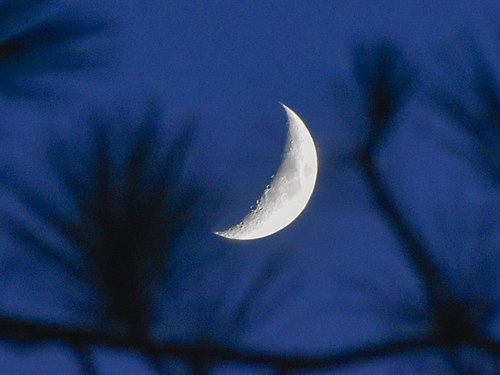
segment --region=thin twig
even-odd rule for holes
[[[85,375],[98,375],[97,371],[92,361],[89,349],[85,346],[79,345],[71,345],[76,357],[82,374]]]
[[[433,301],[441,300],[449,295],[448,288],[443,281],[437,266],[433,261],[430,253],[413,232],[411,226],[398,209],[396,204],[390,194],[374,162],[373,149],[371,148],[361,153],[359,158],[361,169],[366,179],[369,188],[372,194],[373,200],[379,212],[382,214],[396,234],[403,247],[420,274]]]

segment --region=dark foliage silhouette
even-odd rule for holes
[[[389,131],[397,114],[411,96],[418,81],[418,70],[392,41],[382,40],[384,41],[368,41],[360,43],[353,48],[352,69],[352,83],[341,81],[334,82],[333,89],[333,99],[336,104],[336,108],[351,128],[357,129],[351,136],[348,153],[348,159],[357,154],[359,158],[372,152],[376,147],[375,143],[381,143]]]
[[[366,42],[355,47],[353,65],[354,76],[363,101],[362,105],[366,118],[370,122],[369,133],[367,137],[367,145],[373,142],[378,138],[382,138],[386,127],[390,121],[406,102],[416,79],[416,68],[408,60],[397,46],[387,41],[380,42]]]
[[[39,94],[47,94],[47,91],[35,84],[34,77],[44,74],[64,73],[78,70],[94,68],[100,64],[97,56],[84,48],[77,48],[78,41],[93,37],[103,32],[107,26],[104,21],[90,21],[69,12],[63,13],[54,11],[52,2],[47,0],[22,0],[17,2],[9,1],[3,2],[0,7],[0,88],[4,94],[15,97]]]
[[[376,47],[367,48],[363,46],[355,53],[354,64],[358,85],[364,91],[362,95],[364,99],[363,111],[370,120],[371,129],[364,144],[357,155],[360,168],[365,178],[377,208],[383,215],[392,229],[399,237],[410,263],[419,273],[426,288],[431,305],[434,324],[432,338],[433,344],[446,350],[453,350],[462,345],[476,345],[482,349],[499,354],[500,343],[491,341],[479,332],[475,322],[470,319],[465,304],[453,296],[450,287],[445,283],[438,266],[429,250],[412,228],[412,226],[399,209],[377,165],[377,153],[384,144],[384,138],[390,130],[392,119],[408,96],[410,87],[417,71],[397,48],[385,42]],[[487,105],[492,101],[491,92],[485,85],[482,100]],[[439,104],[450,103],[453,98],[449,99],[446,94],[442,94]],[[478,76],[472,78],[472,87],[478,87]],[[461,117],[461,113],[456,114],[449,106],[445,105],[452,115]],[[483,73],[488,75],[489,69]]]
[[[95,228],[93,241],[84,237],[77,227],[68,228],[70,236],[86,250],[97,272],[100,288],[106,291],[108,320],[122,333],[137,338],[145,336],[150,312],[149,304],[159,284],[169,247],[190,222],[197,202],[201,197],[201,191],[193,186],[178,186],[182,165],[193,138],[193,130],[189,127],[163,151],[159,151],[160,129],[158,109],[153,105],[139,126],[130,123],[124,115],[114,120],[97,115],[88,126],[93,129],[95,143],[91,161],[95,175],[95,184],[90,191],[82,192],[78,199],[85,218]],[[52,162],[66,184],[76,193],[80,191],[78,178],[71,174],[77,168],[72,163],[70,145],[59,141],[53,149]],[[122,168],[114,162],[110,153],[114,143],[126,127],[136,129],[129,137],[132,141]],[[123,189],[118,187],[123,178]]]
[[[4,186],[30,206],[32,210],[63,232],[83,252],[88,261],[87,267],[74,266],[47,246],[42,248],[47,262],[67,271],[80,282],[93,284],[104,295],[104,326],[98,330],[83,331],[18,322],[3,319],[0,330],[5,336],[17,339],[23,337],[35,340],[63,340],[77,351],[84,374],[93,374],[94,370],[88,355],[88,344],[114,345],[138,348],[150,356],[157,352],[156,346],[149,338],[148,328],[151,320],[151,305],[162,282],[170,249],[185,230],[197,231],[202,222],[199,213],[201,199],[208,203],[201,185],[181,183],[182,167],[194,138],[194,124],[185,124],[182,132],[167,145],[162,143],[160,114],[157,105],[151,105],[143,120],[133,124],[127,115],[96,115],[83,125],[80,141],[86,138],[88,143],[84,149],[75,149],[73,142],[55,129],[51,131],[47,160],[64,187],[68,189],[80,212],[77,218],[66,218],[49,200],[41,199],[39,192],[11,176],[2,179]],[[37,243],[41,240],[30,234],[20,225],[12,228],[22,237]],[[121,146],[125,152],[123,159],[116,160],[116,151]],[[82,175],[81,170],[89,171],[89,176]],[[83,159],[88,165],[82,166]]]

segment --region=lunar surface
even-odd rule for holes
[[[288,134],[281,164],[278,170],[253,209],[242,219],[240,223],[225,230],[213,233],[226,238],[237,240],[253,240],[271,235],[285,228],[299,216],[306,206],[314,190],[317,174],[317,154],[313,139],[305,124],[295,112],[283,104],[288,118]]]

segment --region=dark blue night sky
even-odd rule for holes
[[[195,374],[199,375],[262,374],[500,374],[500,27],[500,7],[497,1],[208,1],[110,0],[100,1],[0,0],[0,375],[49,374]],[[296,111],[308,125],[318,147],[319,165],[317,187],[307,208],[294,223],[274,236],[250,242],[227,241],[211,233],[237,222],[255,202],[278,167],[286,138],[286,117],[280,101]]]

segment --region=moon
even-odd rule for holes
[[[281,163],[271,182],[266,188],[254,207],[239,223],[223,231],[216,231],[215,234],[228,239],[241,240],[253,240],[269,236],[283,229],[293,222],[301,213],[307,205],[314,190],[317,176],[317,152],[312,136],[304,123],[298,115],[282,103],[288,119],[288,132],[286,144]]]

